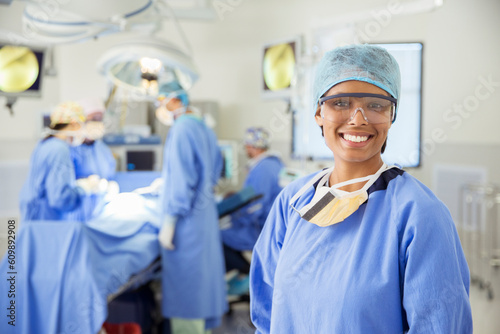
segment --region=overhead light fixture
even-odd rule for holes
[[[114,0],[100,1],[96,0],[59,2],[54,5],[44,0],[28,0],[23,13],[23,34],[39,42],[51,44],[76,42],[126,30],[137,21],[142,23],[149,22],[156,25],[156,21],[146,15],[154,16],[159,19],[154,6],[155,0],[136,0],[132,1]],[[98,12],[94,8],[99,8]]]
[[[181,51],[180,48],[169,42],[155,37],[148,37],[148,38],[122,43],[110,48],[99,60],[97,65],[99,72],[105,76],[112,83],[117,86],[148,95],[157,95],[159,84],[178,80],[183,88],[187,90],[196,82],[199,77],[197,69],[190,56]]]

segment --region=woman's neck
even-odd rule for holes
[[[350,162],[340,161],[335,163],[335,166],[330,177],[330,185],[338,184],[338,183],[375,174],[382,166],[383,162],[380,156],[365,162]],[[358,190],[362,188],[366,181],[358,183],[352,184],[339,188],[342,190],[350,192]]]

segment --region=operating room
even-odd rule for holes
[[[500,333],[500,3],[497,0],[355,0],[355,1],[285,0],[0,0],[0,333],[385,333],[380,314],[392,311],[382,298],[379,307],[370,304],[376,293],[360,305],[318,293],[326,291],[320,278],[329,273],[315,270],[325,255],[314,251],[325,239],[309,240],[318,234],[305,234],[296,259],[290,249],[298,236],[286,214],[298,218],[307,230],[341,229],[351,220],[311,227],[298,205],[299,190],[311,173],[330,171],[348,154],[337,143],[328,144],[328,93],[348,82],[367,85],[374,82],[365,79],[338,79],[334,85],[317,93],[317,69],[330,54],[353,46],[389,50],[401,69],[401,96],[398,101],[389,84],[370,85],[390,96],[350,94],[354,104],[370,98],[391,102],[392,123],[382,150],[385,175],[397,169],[397,178],[412,177],[415,187],[400,187],[390,205],[421,191],[434,199],[433,206],[446,208],[447,240],[457,238],[457,249],[447,250],[431,237],[419,249],[422,268],[413,281],[410,273],[396,277],[401,313],[388,315],[399,327],[393,325],[394,333]],[[63,139],[65,153],[77,141],[66,126],[80,116],[79,126],[90,128],[92,113],[85,109],[99,105],[102,128],[95,140],[106,146],[112,158],[110,175],[86,175],[78,180],[78,170],[36,153],[43,141]],[[70,174],[70,190],[81,197],[80,214],[44,215],[49,209],[33,209],[35,198],[24,204],[41,174],[60,167],[45,183],[58,182]],[[347,278],[354,266],[364,277],[339,279],[339,289],[345,284],[353,284],[340,293],[348,300],[356,284],[367,281],[372,266],[366,263],[377,251],[383,258],[389,248],[369,239],[351,263],[343,263]],[[252,244],[236,251],[226,230],[269,206]],[[250,175],[265,158],[279,188],[271,199],[255,190],[270,182],[263,174]],[[32,83],[10,90],[7,78],[14,68],[22,78],[29,66],[39,67]],[[20,47],[36,57],[9,68],[8,47]],[[379,129],[367,104],[350,112],[348,121],[364,118],[368,127]],[[458,265],[440,276],[433,271],[440,256],[433,248],[456,257],[445,259]],[[366,201],[347,220],[364,213],[367,216],[382,192],[368,190]],[[271,300],[262,299],[270,281],[297,291],[297,299],[276,288]],[[403,285],[418,281],[421,293],[414,301]],[[160,66],[152,76],[146,73],[139,60],[149,57],[149,66]],[[343,141],[352,137],[351,148],[370,137],[341,135]],[[311,294],[310,306],[287,301],[299,301],[302,294]],[[295,263],[302,271],[286,270],[283,263]],[[68,200],[58,210],[80,205]],[[275,240],[286,226],[284,242]],[[454,282],[443,288],[432,281]],[[308,316],[310,324],[304,325],[299,320]],[[457,273],[457,282],[448,273]]]

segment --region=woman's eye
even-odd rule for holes
[[[348,101],[337,100],[332,103],[332,104],[337,107],[347,107],[349,105]]]

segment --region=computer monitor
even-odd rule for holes
[[[293,93],[293,87],[297,74],[297,66],[298,60],[301,54],[301,36],[296,36],[289,39],[268,43],[264,45],[262,55],[262,80],[261,95],[263,99],[282,99],[289,100]]]
[[[126,171],[153,171],[155,168],[155,151],[149,150],[134,151],[126,151]]]
[[[400,67],[402,82],[401,93],[399,98],[397,118],[389,131],[386,149],[382,157],[387,164],[397,164],[403,167],[419,167],[421,159],[421,117],[422,95],[422,77],[423,43],[391,43],[389,44],[375,44],[387,49],[396,59]],[[298,159],[319,160],[333,160],[333,152],[326,146],[319,127],[315,122],[311,95],[306,94],[302,108],[294,110],[292,137],[292,157]],[[311,85],[314,78],[314,68],[309,74],[307,85]]]
[[[236,141],[223,140],[219,140],[218,143],[223,159],[223,168],[221,174],[221,178],[220,182],[227,184],[234,185],[238,185],[238,164],[237,145],[238,145]]]
[[[44,68],[45,49],[39,47],[15,45],[0,42],[0,96],[15,97],[40,97],[42,92],[42,88]]]

